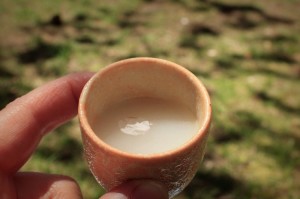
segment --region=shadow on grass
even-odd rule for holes
[[[132,53],[129,53],[123,56],[116,57],[114,60],[115,61],[119,61],[125,59],[133,58],[138,57],[143,57],[148,56],[142,53],[134,52],[130,52]]]
[[[260,38],[262,41],[270,41],[276,44],[281,43],[286,43],[295,44],[293,43],[298,42],[298,39],[293,35],[276,34],[275,35],[263,36]]]
[[[93,44],[97,43],[94,38],[88,35],[84,35],[82,36],[81,36],[75,39],[78,43],[85,44]]]
[[[214,59],[215,66],[216,70],[221,70],[223,74],[229,77],[234,76],[232,77],[238,76],[242,74],[256,74],[260,73],[268,76],[272,76],[285,79],[286,80],[293,81],[298,79],[299,75],[298,73],[288,73],[290,74],[283,73],[275,69],[270,69],[264,65],[267,62],[274,62],[286,64],[289,68],[290,64],[296,64],[297,62],[292,56],[284,53],[274,52],[268,52],[258,53],[258,52],[251,55],[247,56],[232,54],[234,55],[221,56]],[[243,67],[245,62],[255,62],[256,66],[255,68],[247,67]]]
[[[191,68],[187,69],[190,71],[196,76],[207,78],[211,77],[210,76],[210,73],[208,72],[202,71],[198,69],[189,69]]]
[[[227,173],[219,172],[215,170],[211,171],[207,170],[200,170],[196,175],[188,187],[184,191],[189,198],[194,199],[222,199],[226,198],[235,199],[245,198],[246,199],[255,198],[259,198],[270,199],[275,198],[271,192],[265,190],[257,191],[255,187],[259,185],[249,184],[243,181],[237,179]]]
[[[2,65],[0,65],[0,78],[11,78],[16,77],[16,75],[13,71],[6,67]],[[1,60],[1,56],[0,58]]]
[[[37,44],[32,48],[26,51],[19,54],[18,57],[19,62],[23,64],[26,64],[39,62],[59,56],[64,53],[70,50],[71,49],[68,49],[66,45],[51,44],[43,41],[42,40],[38,40]]]
[[[138,26],[145,26],[146,24],[146,23],[140,20],[139,19],[138,17],[134,17],[134,12],[129,12],[131,13],[126,13],[121,17],[120,18],[117,23],[118,27],[123,29],[126,28],[134,28]]]
[[[64,162],[71,162],[77,160],[77,159],[82,157],[82,144],[77,141],[76,140],[69,137],[65,137],[61,136],[63,137],[57,140],[59,140],[56,146],[55,147],[51,146],[43,146],[39,147],[37,151],[37,155],[43,158],[47,158],[52,157],[53,161]]]
[[[265,92],[256,92],[255,95],[257,98],[261,100],[265,103],[269,103],[276,107],[280,110],[285,112],[293,114],[300,115],[300,108],[298,107],[294,107],[290,106],[281,100],[277,98],[272,96]]]
[[[19,76],[18,72],[13,71],[13,69],[0,65],[0,100],[1,98],[0,105],[0,109],[4,108],[7,104],[11,102],[17,98],[23,95],[31,90],[31,87],[28,85],[23,83],[19,78]]]
[[[189,197],[190,198],[221,198],[221,196],[224,196],[229,194],[235,190],[233,189],[239,189],[238,186],[242,183],[237,180],[228,174],[223,173],[219,173],[207,171],[198,171],[198,172],[190,184],[185,190],[185,191]]]
[[[12,90],[13,83],[9,83],[7,82],[5,83],[1,83],[0,88],[0,100],[1,98],[0,106],[0,110],[4,108],[7,104],[15,99],[19,96],[18,93],[15,92],[13,88]]]
[[[238,61],[235,57],[231,56],[224,56],[220,57],[219,56],[216,60],[215,58],[215,66],[220,69],[225,69],[223,70],[228,71],[228,69],[232,69],[236,68],[237,62]]]
[[[237,3],[225,3],[220,1],[212,0],[206,0],[198,1],[189,6],[190,2],[181,0],[173,0],[173,2],[178,3],[184,6],[188,9],[195,11],[201,11],[201,12],[209,10],[216,10],[220,13],[225,15],[226,19],[225,23],[234,28],[242,30],[247,30],[252,29],[264,23],[280,24],[284,24],[288,25],[293,24],[293,20],[279,16],[277,16],[267,13],[262,9],[253,5]]]
[[[243,111],[235,111],[230,118],[230,121],[233,121],[233,125],[224,124],[224,122],[218,122],[219,126],[212,128],[211,136],[213,139],[215,145],[220,145],[232,143],[249,143],[256,149],[257,153],[263,154],[273,160],[284,170],[293,170],[300,166],[299,156],[300,152],[300,137],[292,129],[287,129],[286,132],[279,132],[265,124],[263,120],[256,114],[250,111]],[[259,182],[245,182],[233,177],[232,175],[225,173],[218,173],[219,171],[215,169],[209,171],[203,170],[198,173],[192,182],[190,187],[187,188],[187,195],[191,198],[213,199],[220,198],[261,198],[270,199],[275,197],[275,193],[274,190],[262,187]],[[205,157],[207,159],[214,162],[218,157],[213,154],[208,152]],[[264,137],[268,136],[271,142],[263,142],[257,141],[260,133]]]
[[[205,2],[222,13],[228,15],[236,14],[237,12],[242,13],[241,17],[236,27],[247,28],[251,28],[256,25],[254,22],[254,24],[250,21],[246,21],[248,20],[245,14],[250,13],[258,15],[261,19],[267,22],[275,23],[288,24],[292,24],[293,20],[286,18],[272,15],[267,13],[262,9],[252,5],[242,4],[232,4],[215,1],[206,0],[203,2]],[[246,26],[243,24],[245,22]]]
[[[119,61],[125,59],[133,58],[138,57],[152,57],[161,58],[168,55],[168,52],[164,50],[160,49],[158,49],[149,44],[144,42],[145,48],[146,48],[146,52],[143,53],[139,52],[131,52],[123,56],[119,56],[114,59],[114,61]]]
[[[300,167],[300,163],[299,159],[300,155],[300,149],[299,145],[300,145],[300,139],[287,133],[289,135],[280,136],[276,135],[272,135],[274,136],[273,144],[271,145],[257,145],[257,149],[262,152],[269,156],[274,160],[283,168],[290,168],[294,169]],[[271,132],[269,133],[273,133],[275,132]]]
[[[233,125],[222,125],[221,122],[217,123],[215,127],[212,130],[211,135],[213,139],[216,144],[224,144],[238,142],[252,142],[252,145],[259,151],[265,154],[270,157],[277,162],[280,167],[284,168],[295,167],[295,165],[300,166],[299,156],[300,152],[300,138],[292,129],[288,129],[284,132],[278,132],[267,125],[263,123],[263,120],[255,114],[249,111],[238,111],[233,113],[229,120],[233,121]],[[281,101],[276,101],[279,99],[275,99],[275,104],[285,111],[291,112],[299,115],[299,109],[294,109],[285,105],[283,105]],[[262,136],[266,136],[273,141],[269,143],[260,142],[256,142],[257,136],[258,134],[262,134]],[[269,99],[271,97],[266,94],[260,94],[263,98],[267,98],[267,100],[273,100],[273,98]]]
[[[183,48],[187,48],[198,51],[203,49],[205,47],[201,45],[197,42],[197,37],[193,35],[189,34],[186,34],[182,36],[180,41],[179,46]]]
[[[85,25],[89,18],[90,17],[86,14],[82,13],[78,13],[78,14],[74,16],[72,20],[68,21],[64,20],[61,14],[55,14],[52,16],[51,16],[49,20],[44,22],[39,23],[38,26],[41,28],[50,27],[54,27],[58,28],[56,29],[57,31],[61,30],[64,26],[71,25],[75,27],[85,28],[90,27]],[[96,31],[99,29],[91,29]]]
[[[116,45],[120,43],[122,39],[123,38],[108,38],[102,41],[98,41],[93,37],[89,35],[80,35],[82,36],[78,36],[75,40],[77,42],[81,44],[97,45],[102,46],[106,46],[111,47]]]
[[[52,17],[49,21],[49,22],[46,23],[46,24],[54,26],[61,27],[64,23],[60,15],[58,14],[57,14],[53,16]]]
[[[284,54],[286,55],[280,55],[280,57],[276,57],[278,53],[265,53],[262,55],[255,55],[255,52],[253,56],[252,54],[250,57],[247,57],[239,55],[233,55],[229,56],[228,60],[233,60],[231,61],[232,63],[239,62],[243,62],[251,60],[258,61],[266,61],[279,62],[283,63],[292,64],[297,63],[295,59],[290,55]],[[269,75],[273,75],[277,77],[287,79],[291,79],[296,77],[296,73],[295,76],[282,73],[278,72],[279,71],[269,69],[262,65],[261,67],[258,67],[253,70],[245,69],[246,68],[241,69],[240,67],[240,70],[242,70],[246,72],[262,73],[263,74]],[[230,61],[229,64],[231,64]]]
[[[217,123],[215,127],[213,128],[212,129],[212,136],[214,140],[217,144],[223,144],[231,142],[238,142],[244,140],[242,139],[247,139],[247,137],[251,136],[252,133],[258,129],[262,128],[262,124],[261,119],[254,114],[250,112],[244,111],[238,111],[234,113],[233,113],[230,120],[234,122],[234,126],[222,126]]]
[[[213,27],[200,23],[194,23],[192,24],[191,24],[187,27],[182,36],[179,43],[179,46],[185,48],[189,48],[198,51],[204,49],[204,45],[202,45],[198,42],[198,38],[199,38],[202,36],[208,36],[215,37],[220,35],[221,33],[220,31]]]
[[[193,35],[203,35],[218,36],[220,33],[220,31],[215,28],[209,26],[204,24],[198,23],[194,23],[189,26],[189,33]]]
[[[54,161],[65,163],[69,163],[82,159],[82,155],[83,151],[82,147],[82,143],[69,135],[65,133],[69,131],[69,129],[72,124],[70,123],[66,123],[58,128],[53,132],[44,138],[43,143],[42,145],[37,148],[36,154],[40,157],[45,159],[50,158]]]
[[[254,53],[252,56],[252,59],[259,60],[270,61],[277,62],[281,62],[291,64],[296,63],[296,62],[293,57],[289,54],[285,52],[277,51],[275,49],[275,51],[263,53],[257,54]]]

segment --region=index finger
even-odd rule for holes
[[[12,102],[3,109],[0,113],[0,122],[1,126],[0,137],[0,171],[13,174],[15,172],[24,164],[33,152],[44,134],[54,128],[75,116],[77,112],[78,100],[83,87],[93,74],[91,73],[76,73],[58,79],[36,89]]]

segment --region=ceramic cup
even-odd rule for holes
[[[151,179],[162,182],[168,189],[170,199],[183,190],[193,178],[203,157],[211,119],[211,108],[210,99],[207,91],[203,85],[196,76],[183,67],[171,62],[159,58],[134,58],[121,61],[112,64],[106,67],[93,76],[85,86],[82,92],[79,103],[79,119],[81,127],[85,157],[88,163],[90,169],[98,182],[108,191],[117,186],[127,181],[135,179]],[[111,106],[123,100],[137,97],[148,97],[174,101],[178,102],[187,107],[195,113],[200,126],[197,133],[187,142],[181,146],[175,149],[161,153],[147,155],[133,154],[119,150],[109,145],[103,141],[96,135],[92,124],[96,122],[99,114],[106,108]]]

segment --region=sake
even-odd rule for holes
[[[162,153],[173,150],[187,143],[196,134],[199,129],[199,125],[195,114],[185,106],[175,102],[152,98],[141,97],[125,100],[110,107],[103,111],[93,126],[93,129],[99,138],[106,143],[115,148],[124,152],[136,154],[147,155]]]

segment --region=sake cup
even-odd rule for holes
[[[161,182],[167,187],[170,199],[181,192],[189,183],[193,178],[197,171],[204,155],[207,138],[209,133],[209,129],[211,118],[211,105],[209,96],[207,90],[197,77],[183,67],[172,62],[160,59],[142,57],[128,59],[116,62],[102,69],[91,78],[85,86],[80,96],[78,113],[82,136],[85,157],[89,167],[94,176],[101,186],[108,191],[121,184],[131,180],[140,179],[150,179]],[[181,146],[171,150],[159,153],[149,154],[136,154],[123,151],[113,147],[106,143],[97,136],[93,125],[97,122],[99,114],[105,109],[124,100],[138,97],[148,97],[172,101],[180,103],[193,111],[196,117],[199,127],[193,137]]]

